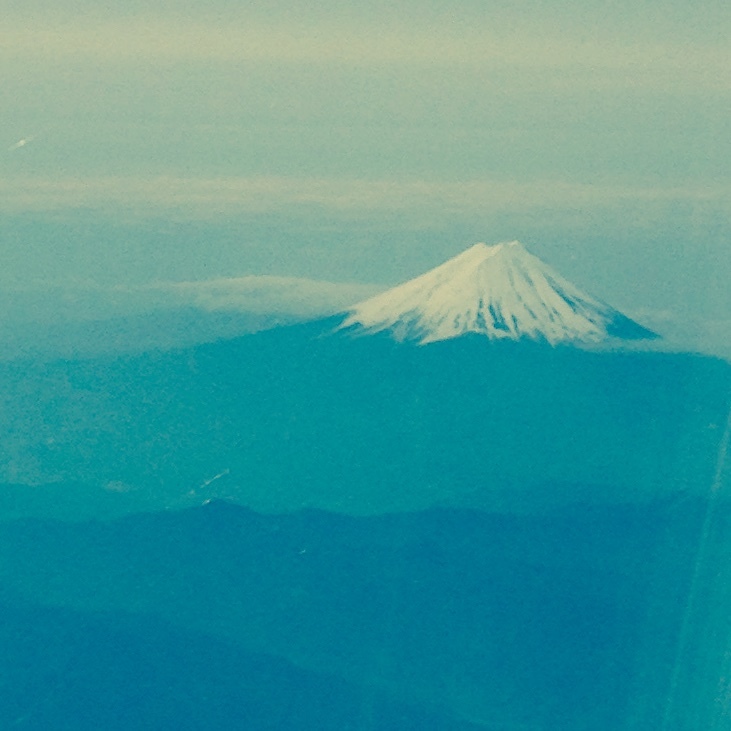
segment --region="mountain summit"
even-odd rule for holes
[[[340,327],[371,334],[386,332],[398,341],[415,341],[422,344],[455,338],[468,333],[477,333],[496,340],[519,340],[524,338],[556,344],[567,342],[597,343],[611,338],[630,339],[654,338],[658,336],[608,305],[583,292],[525,249],[518,241],[489,246],[481,242],[422,275],[353,306]]]

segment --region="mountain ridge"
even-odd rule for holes
[[[475,511],[435,509],[408,514],[355,517],[310,510],[267,516],[236,505],[217,501],[187,510],[139,514],[112,521],[91,521],[72,525],[51,521],[24,520],[2,526],[0,542],[0,601],[20,595],[33,604],[82,612],[80,620],[107,612],[113,633],[137,623],[145,638],[155,641],[169,636],[166,624],[192,638],[205,636],[241,651],[244,667],[255,652],[277,657],[309,673],[320,677],[303,709],[318,705],[326,678],[339,678],[344,688],[382,688],[382,697],[445,710],[453,719],[468,718],[485,728],[618,729],[624,700],[636,698],[651,719],[654,703],[665,699],[663,679],[683,605],[678,601],[693,567],[694,543],[705,512],[702,502],[681,499],[607,509],[574,508],[544,516],[520,517]],[[111,669],[130,667],[135,657],[109,652]],[[445,721],[431,725],[405,722],[396,729],[454,728]],[[662,599],[647,617],[646,594],[651,585]],[[635,672],[652,667],[653,684],[634,682]],[[646,628],[651,627],[651,647],[636,644]],[[189,653],[186,637],[182,637],[174,656]],[[224,672],[227,699],[237,682]],[[292,676],[282,664],[276,677],[278,683]],[[205,659],[220,657],[215,645],[205,652]],[[724,506],[721,527],[728,524],[729,506]],[[157,629],[146,624],[147,616],[156,616]],[[392,728],[375,722],[357,728]],[[49,632],[44,621],[33,632]]]

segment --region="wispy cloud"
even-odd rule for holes
[[[56,210],[70,208],[94,208],[119,207],[144,213],[165,211],[179,215],[201,217],[243,213],[291,212],[304,209],[337,212],[426,212],[436,207],[445,212],[465,213],[570,207],[607,207],[622,203],[642,204],[686,202],[731,211],[731,186],[723,183],[715,185],[656,186],[570,183],[558,180],[539,180],[528,182],[481,180],[458,182],[353,180],[313,178],[283,178],[273,177],[208,179],[167,177],[136,178],[106,177],[68,180],[29,178],[0,179],[0,210],[7,212]]]
[[[731,317],[700,317],[668,309],[663,310],[641,309],[630,313],[634,318],[662,335],[662,340],[655,343],[653,347],[670,351],[695,352],[719,357],[731,360]]]
[[[69,323],[143,315],[164,310],[197,309],[208,313],[227,312],[302,318],[325,316],[344,310],[349,306],[380,291],[383,286],[349,282],[332,282],[305,278],[258,275],[182,282],[160,281],[142,285],[101,286],[92,281],[80,282],[26,282],[22,286],[0,290],[0,306],[5,324],[25,321]]]
[[[457,64],[482,70],[506,68],[573,72],[572,83],[606,84],[614,77],[615,82],[639,84],[691,84],[731,90],[731,82],[727,70],[731,64],[731,50],[727,44],[689,44],[678,38],[651,40],[583,37],[574,30],[568,33],[552,28],[535,29],[498,27],[486,20],[478,25],[408,24],[341,23],[323,17],[316,23],[267,22],[249,19],[225,24],[196,19],[174,18],[147,14],[105,21],[92,17],[59,26],[8,20],[0,31],[0,58],[33,58],[35,62],[85,58],[106,62],[135,61],[202,61],[288,63],[339,63],[367,65],[415,64],[432,66]]]
[[[198,282],[160,283],[149,285],[139,290],[167,295],[175,301],[199,307],[208,311],[230,310],[263,314],[280,314],[304,316],[314,316],[332,314],[374,294],[382,288],[376,285],[349,283],[336,283],[303,278],[268,276],[264,275],[233,278],[223,278]]]

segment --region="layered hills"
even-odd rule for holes
[[[726,728],[730,712],[715,697],[727,654],[718,637],[726,621],[729,507],[724,492],[731,397],[731,364],[710,358],[622,347],[655,334],[566,281],[517,243],[476,246],[436,269],[328,319],[190,347],[75,360],[0,362],[0,645],[0,727],[37,729],[150,728],[352,729],[356,731],[566,729]]]
[[[160,728],[330,729],[455,731],[534,728],[609,731],[650,728],[661,718],[671,694],[681,628],[686,620],[691,661],[681,673],[679,730],[699,716],[698,700],[687,686],[722,666],[724,650],[704,635],[704,621],[718,611],[710,586],[719,580],[715,565],[695,579],[704,599],[689,623],[685,612],[704,507],[691,499],[601,509],[575,508],[535,517],[440,509],[406,514],[357,518],[311,510],[269,517],[219,501],[188,510],[136,515],[110,522],[64,523],[30,520],[3,525],[0,534],[0,637],[4,650],[0,659],[0,726],[37,729]],[[730,515],[726,508],[718,530],[726,530]],[[714,698],[713,684],[703,698]]]

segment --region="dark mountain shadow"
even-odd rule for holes
[[[376,689],[355,687],[340,679],[303,670],[279,658],[248,652],[237,646],[200,633],[178,629],[153,618],[111,612],[91,613],[5,602],[0,602],[0,698],[0,728],[42,731],[161,730],[249,729],[253,731],[303,729],[321,730],[403,731],[421,729],[437,731],[467,731],[478,727],[451,719],[447,715],[403,703]]]
[[[441,707],[490,729],[546,728],[571,730],[649,728],[662,712],[671,684],[708,506],[695,498],[603,508],[575,505],[547,516],[506,515],[451,509],[361,518],[310,510],[286,515],[263,515],[223,501],[184,511],[130,516],[111,522],[68,523],[31,520],[4,523],[0,536],[0,587],[33,603],[90,612],[155,616],[185,632],[203,633],[249,652],[280,656],[312,672],[335,676],[356,687],[381,688],[402,703]],[[709,579],[696,585],[696,599],[710,606],[715,602]],[[716,541],[708,576],[715,577],[721,542]],[[729,507],[723,506],[717,535],[728,525]],[[698,647],[709,647],[701,636]]]

